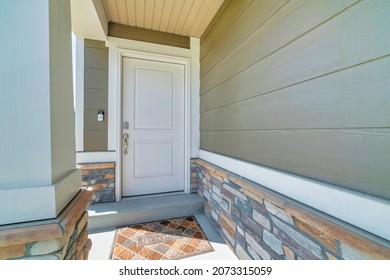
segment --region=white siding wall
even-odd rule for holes
[[[49,58],[49,29],[41,26],[48,26],[48,4],[44,1],[32,2],[8,0],[0,2],[0,20],[3,27],[0,31],[2,42],[0,46],[0,69],[1,73],[0,88],[0,110],[1,114],[0,127],[1,134],[0,147],[0,189],[20,188],[38,185],[49,185],[51,181],[51,174],[44,171],[51,169],[50,149],[46,149],[50,144],[50,109],[49,81],[50,77]]]

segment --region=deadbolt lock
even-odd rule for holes
[[[124,121],[122,127],[124,129],[128,130],[129,128],[129,122],[128,121]]]

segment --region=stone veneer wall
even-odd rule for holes
[[[390,242],[373,236],[354,227],[335,220],[325,214],[302,205],[272,191],[199,159],[194,159],[191,163],[192,167],[198,166],[198,194],[203,197],[205,204],[205,212],[216,229],[240,259],[273,259],[277,260],[284,259],[290,260],[303,259],[390,259]]]
[[[92,245],[91,241],[88,237],[88,213],[86,210],[91,200],[92,192],[85,190],[81,190],[62,212],[58,218],[53,220],[38,222],[5,226],[0,226],[0,260],[10,259],[15,260],[86,260]]]
[[[109,163],[96,163],[78,164],[81,170],[82,176],[82,183],[84,188],[95,191],[94,195],[93,195],[91,204],[109,202],[115,202],[115,165],[114,161]]]
[[[192,193],[196,193],[198,189],[199,179],[198,181],[199,166],[196,162],[192,161],[191,162],[191,179],[190,192]]]

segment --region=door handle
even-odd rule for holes
[[[124,133],[122,137],[123,141],[123,152],[125,155],[128,154],[128,143],[129,135],[126,133]]]

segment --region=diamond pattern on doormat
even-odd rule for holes
[[[215,251],[198,224],[194,216],[189,216],[175,219],[164,220],[120,227],[117,228],[116,233],[115,242],[112,255],[112,260],[167,260],[180,259],[196,255]]]

